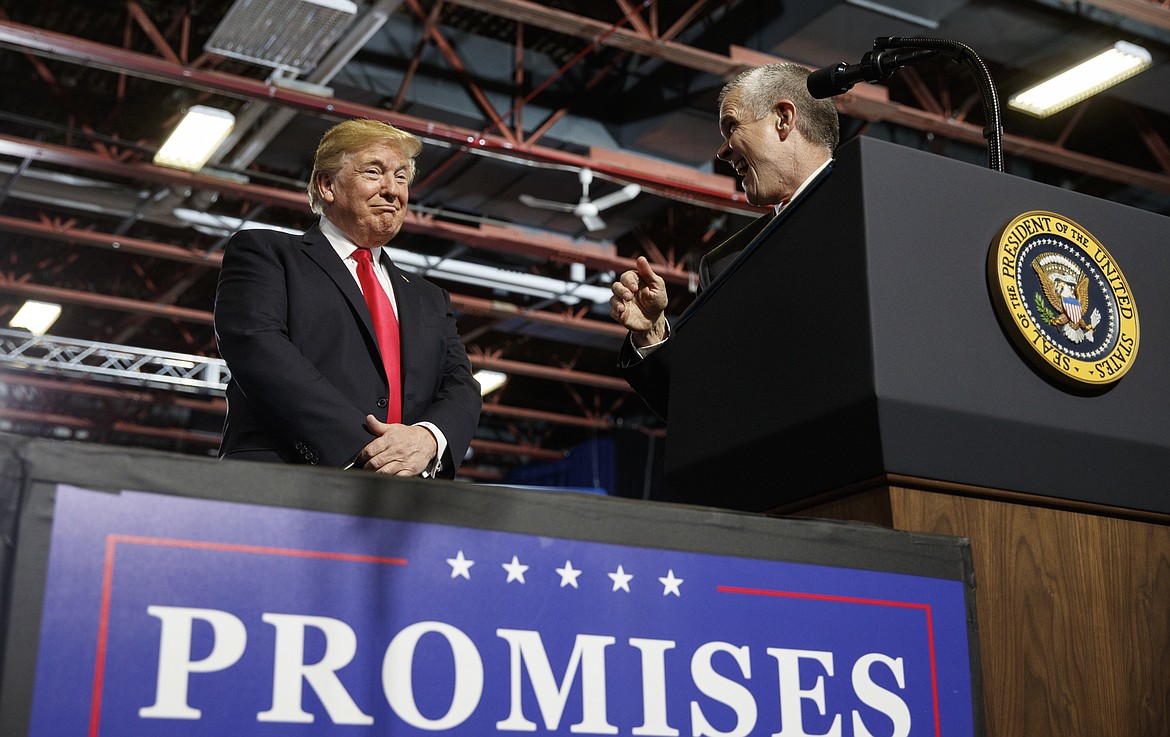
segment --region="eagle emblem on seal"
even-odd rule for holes
[[[1048,252],[1038,255],[1032,260],[1031,265],[1041,284],[1044,299],[1036,295],[1036,306],[1042,317],[1051,325],[1061,329],[1067,338],[1074,343],[1080,343],[1086,340],[1093,341],[1093,332],[1101,319],[1100,311],[1094,308],[1086,323],[1085,316],[1089,309],[1089,278],[1073,260],[1061,254]]]

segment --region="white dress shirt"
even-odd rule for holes
[[[357,262],[352,255],[358,248],[339,228],[322,215],[320,222],[320,229],[348,270],[361,291],[361,284],[357,274]],[[397,319],[398,309],[395,293],[385,268],[380,259],[381,247],[369,248],[375,274],[393,309]],[[437,446],[436,455],[422,475],[426,477],[433,477],[441,468],[441,459],[447,447],[446,437],[439,428],[430,422],[418,422],[415,426],[422,427],[431,432],[435,439]],[[400,387],[390,389],[401,391]]]

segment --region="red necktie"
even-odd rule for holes
[[[387,422],[399,424],[402,420],[402,407],[400,365],[400,344],[399,327],[393,308],[374,271],[369,249],[358,248],[352,254],[357,264],[357,273],[364,297],[371,314],[380,351],[389,386]]]

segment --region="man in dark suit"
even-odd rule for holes
[[[813,183],[828,172],[839,137],[837,112],[831,100],[814,100],[806,88],[808,70],[796,64],[776,63],[749,70],[737,76],[722,89],[719,99],[721,144],[717,156],[731,164],[740,177],[749,203],[773,209],[703,256],[699,266],[699,288],[704,289],[726,271],[736,267],[741,256],[768,236],[779,212],[790,205]],[[665,284],[643,256],[637,259],[635,269],[624,272],[612,287],[611,316],[630,331],[619,353],[619,370],[657,415],[667,419],[670,371],[670,327],[665,316],[668,300]]]
[[[320,140],[308,189],[310,204],[321,222],[300,236],[265,230],[244,230],[233,236],[226,248],[216,296],[215,327],[219,349],[233,376],[227,390],[228,410],[219,456],[226,458],[362,468],[395,475],[453,477],[475,431],[482,401],[456,326],[447,291],[398,269],[381,249],[402,229],[421,142],[415,136],[376,120],[350,120],[329,129]]]

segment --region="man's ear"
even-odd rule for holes
[[[795,129],[795,123],[796,111],[795,104],[788,100],[784,99],[777,102],[774,107],[774,111],[776,118],[776,126],[781,140],[785,140]]]
[[[333,178],[328,172],[318,172],[314,184],[319,197],[323,202],[332,203],[335,197],[333,189]]]

